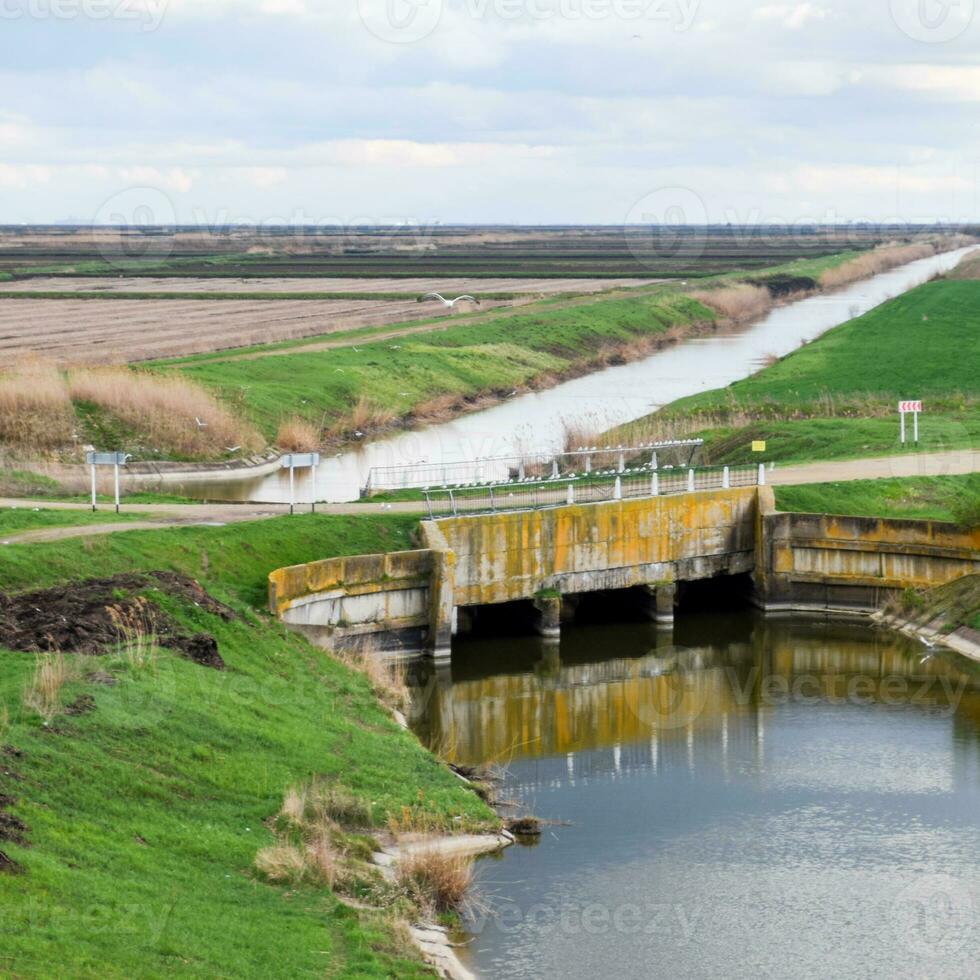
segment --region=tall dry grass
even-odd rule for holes
[[[259,434],[225,407],[205,389],[184,378],[158,375],[121,368],[94,368],[73,370],[68,376],[68,388],[72,400],[90,403],[112,415],[134,431],[134,437],[153,450],[174,453],[191,458],[205,458],[223,455],[227,450],[252,451],[262,448],[263,440]]]
[[[40,360],[24,360],[0,374],[0,443],[18,450],[47,451],[62,448],[72,443],[74,432],[75,418],[64,377],[54,365]]]
[[[818,279],[823,288],[838,288],[870,277],[907,263],[932,256],[938,251],[931,242],[905,245],[886,245],[864,253],[838,266],[824,271]]]
[[[295,452],[312,452],[320,448],[322,441],[318,428],[306,420],[296,417],[283,420],[279,425],[275,443],[278,448],[284,451]]]
[[[473,859],[455,854],[449,854],[436,850],[424,850],[408,854],[401,859],[397,866],[397,879],[407,894],[419,907],[431,914],[456,912],[462,909],[473,881]]]
[[[764,287],[744,283],[715,289],[691,292],[693,298],[726,318],[738,321],[750,320],[764,315],[772,309],[774,302],[769,290]]]
[[[74,671],[60,652],[36,654],[34,673],[30,682],[22,692],[22,700],[24,707],[38,715],[47,725],[61,712],[63,687],[74,677]]]
[[[350,429],[365,432],[376,430],[389,424],[397,418],[397,412],[389,407],[380,405],[367,395],[361,395],[357,402],[353,407],[347,421],[347,425]]]

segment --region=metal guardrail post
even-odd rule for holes
[[[452,490],[449,490],[448,493],[452,512],[453,516],[457,516],[456,501]]]
[[[567,505],[574,505],[575,501],[575,492],[574,483],[569,483],[567,489]]]
[[[760,462],[758,469],[758,478],[757,482],[759,486],[764,486],[766,483],[766,479],[765,464]]]
[[[694,492],[695,488],[695,474],[693,469],[688,469],[688,479],[687,486],[688,492]]]
[[[618,472],[622,474],[625,470],[625,454],[622,452],[620,452],[618,458]]]
[[[659,495],[659,477],[658,472],[655,469],[653,473],[652,472],[650,494],[655,497]]]
[[[556,457],[552,462],[552,479],[558,479],[559,475],[559,465],[558,460]]]
[[[621,479],[618,475],[615,481],[614,490],[614,494],[613,499],[618,500],[622,500],[622,483]]]
[[[722,485],[724,489],[730,489],[731,484],[730,481],[730,470],[728,466],[723,467],[723,481]]]
[[[492,485],[488,487],[489,492],[490,506],[491,512],[495,512],[495,499]]]

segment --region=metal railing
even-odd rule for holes
[[[629,446],[584,447],[559,453],[543,451],[434,464],[420,462],[398,466],[377,466],[370,469],[362,495],[367,496],[373,493],[406,489],[447,488],[463,483],[488,483],[533,478],[546,480],[611,469],[624,474],[630,462],[640,459],[653,468],[668,462],[690,467],[696,452],[703,444],[702,439],[689,439]]]
[[[543,509],[577,504],[659,496],[701,491],[765,485],[766,469],[764,464],[734,467],[688,468],[664,468],[640,467],[618,472],[614,470],[555,479],[541,480],[530,478],[524,480],[482,485],[466,484],[422,491],[429,519],[452,517],[462,513],[473,514]]]

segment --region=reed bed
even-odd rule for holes
[[[774,307],[773,295],[765,287],[744,283],[710,290],[694,291],[691,296],[712,310],[729,319],[737,321],[745,321],[763,316]]]
[[[230,451],[251,451],[261,448],[263,441],[256,431],[238,418],[202,387],[181,377],[163,376],[121,368],[73,370],[68,377],[68,390],[73,401],[91,404],[108,413],[132,431],[136,439],[154,449],[193,458],[222,456]]]
[[[0,375],[0,443],[12,448],[48,451],[62,448],[72,443],[75,429],[75,418],[65,379],[54,365],[40,360],[28,360],[15,365]]]

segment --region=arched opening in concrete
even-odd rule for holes
[[[456,610],[456,634],[460,636],[516,636],[533,634],[540,615],[530,599],[493,604],[461,607]]]
[[[651,593],[645,586],[615,590],[607,590],[563,596],[562,621],[585,625],[615,623],[648,622],[650,618]]]
[[[713,612],[742,610],[750,606],[753,593],[753,580],[750,572],[733,575],[724,575],[712,578],[678,583],[676,613],[680,615],[709,611]]]

